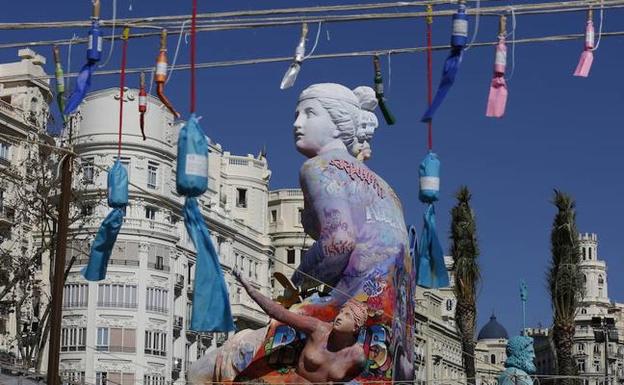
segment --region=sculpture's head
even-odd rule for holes
[[[359,332],[360,328],[364,326],[368,317],[368,313],[366,304],[355,300],[348,300],[343,306],[334,320],[333,325],[333,331],[341,333],[351,333],[356,336]]]
[[[372,153],[370,143],[375,131],[379,124],[376,116],[374,113],[378,103],[374,90],[372,88],[365,86],[360,86],[353,90],[359,101],[361,108],[359,124],[357,125],[355,134],[357,138],[349,149],[351,154],[359,159],[359,160],[364,161],[370,158]]]
[[[529,374],[536,372],[536,367],[534,363],[535,355],[533,344],[533,338],[526,336],[514,336],[509,339],[506,350],[507,358],[505,363],[505,367],[511,367],[519,369]]]
[[[295,143],[298,151],[308,157],[315,157],[325,145],[337,140],[341,141],[352,154],[359,149],[353,147],[357,140],[356,136],[362,122],[363,114],[362,102],[355,93],[342,85],[331,83],[313,84],[304,90],[299,97],[294,124]]]

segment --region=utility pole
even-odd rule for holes
[[[51,325],[50,330],[50,336],[47,377],[47,385],[60,385],[59,367],[60,345],[62,317],[62,301],[63,295],[67,239],[68,235],[69,219],[69,208],[71,200],[71,194],[73,155],[68,153],[62,158],[61,191],[58,209],[58,226],[54,262],[54,272],[52,286],[51,304],[52,308],[50,316]]]

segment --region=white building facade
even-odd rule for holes
[[[124,127],[120,160],[129,174],[129,202],[123,224],[108,266],[106,279],[99,282],[86,282],[79,273],[88,261],[89,246],[101,222],[110,210],[105,203],[106,173],[99,169],[111,167],[117,156],[119,89],[113,88],[95,92],[87,96],[74,120],[74,145],[82,163],[74,178],[74,184],[86,186],[86,192],[73,208],[93,217],[85,226],[72,229],[76,239],[68,250],[68,262],[74,262],[65,285],[61,350],[61,370],[65,379],[99,385],[104,383],[158,385],[185,382],[185,370],[207,350],[221,345],[228,336],[222,334],[198,333],[189,330],[195,268],[195,252],[182,218],[183,199],[175,190],[175,167],[177,136],[180,127],[157,99],[150,97],[146,117],[146,141],[142,140],[138,124],[138,90],[127,90],[124,95]],[[228,287],[233,314],[238,329],[261,327],[269,319],[246,294],[230,273],[236,268],[260,291],[269,296],[269,259],[272,249],[266,221],[269,173],[266,159],[257,159],[252,156],[235,156],[210,143],[208,191],[197,199],[217,250]]]
[[[27,214],[34,208],[31,204],[37,193],[35,179],[37,173],[30,169],[31,165],[38,162],[41,155],[45,158],[53,157],[45,148],[37,145],[39,141],[50,144],[54,143],[51,137],[47,135],[46,128],[49,117],[49,106],[52,96],[48,80],[39,78],[46,75],[43,66],[46,62],[45,58],[29,49],[18,50],[20,61],[0,65],[0,261],[5,269],[11,270],[19,264],[27,264],[34,269],[28,273],[28,279],[32,279],[32,285],[6,285],[9,289],[0,300],[0,351],[4,357],[0,357],[1,364],[30,367],[33,362],[23,362],[16,337],[27,337],[41,328],[40,320],[48,303],[49,294],[49,266],[41,255],[35,258],[40,223]],[[45,367],[47,354],[44,347],[43,360],[38,368]],[[10,282],[13,276],[10,270],[7,277],[2,277]],[[0,282],[0,292],[4,292],[5,287]],[[11,305],[14,300],[20,305]]]

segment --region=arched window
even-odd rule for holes
[[[587,310],[586,308],[582,308],[581,310],[581,314],[587,314]],[[583,345],[584,346],[583,344],[579,344],[579,346]]]
[[[584,247],[582,247],[582,259],[585,260],[586,260],[586,248]]]
[[[592,247],[588,248],[588,256],[591,261],[592,257],[592,248],[590,248]]]
[[[598,284],[600,285],[604,285],[604,279],[602,275],[599,275],[598,280]]]
[[[495,354],[491,354],[490,359],[491,364],[496,364],[496,358]]]
[[[447,299],[446,304],[446,309],[447,311],[451,311],[453,308],[453,300],[451,299]]]
[[[585,344],[583,343],[578,343],[577,348],[578,351],[581,352],[585,351]],[[583,310],[585,310],[584,308]]]

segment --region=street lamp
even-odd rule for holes
[[[615,319],[612,317],[607,317],[599,316],[597,317],[592,317],[591,324],[594,334],[596,343],[602,342],[604,343],[605,377],[605,385],[609,385],[609,365],[608,346],[609,340],[618,341],[618,334],[615,325]]]

